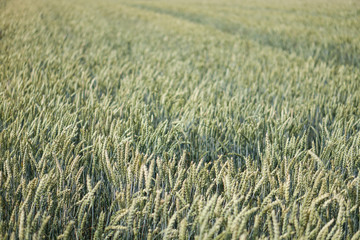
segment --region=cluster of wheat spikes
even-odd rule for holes
[[[131,2],[108,0],[1,0],[0,8],[0,239],[287,239],[360,239],[360,70],[359,1],[286,1],[213,1],[173,1]]]

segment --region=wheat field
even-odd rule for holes
[[[0,239],[224,239],[360,239],[360,2],[355,0],[242,0],[150,0],[0,0]]]

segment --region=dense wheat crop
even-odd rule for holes
[[[103,0],[0,0],[0,239],[329,239],[360,239],[360,2],[347,0],[234,1],[197,0],[145,1]]]

